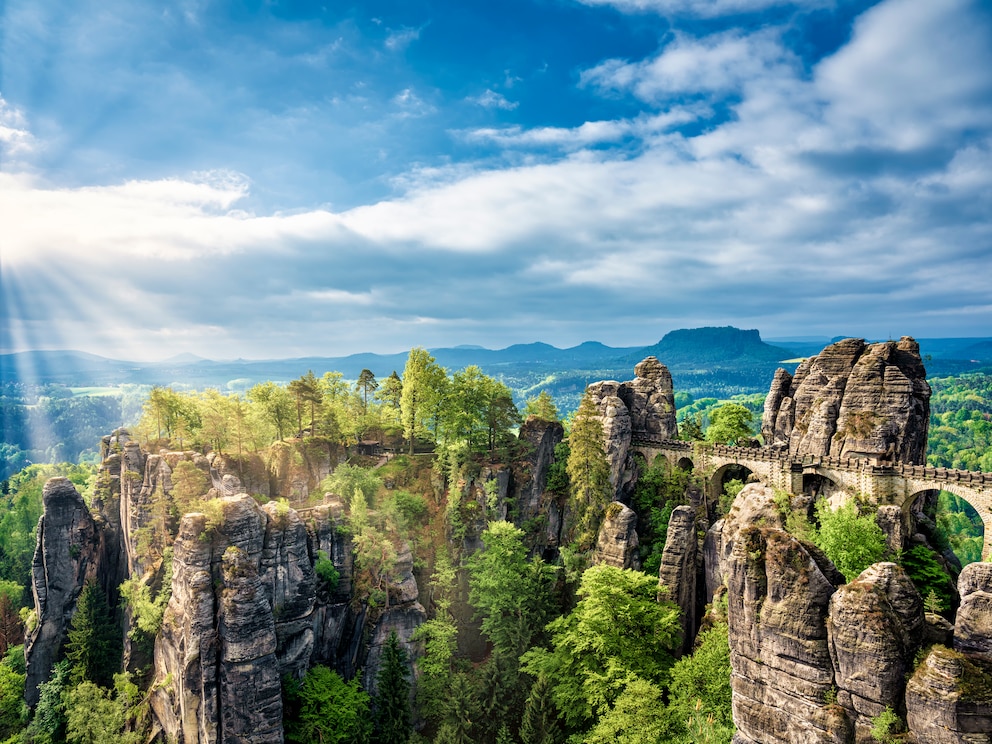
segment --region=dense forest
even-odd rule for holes
[[[680,655],[679,609],[657,590],[659,565],[672,512],[698,487],[690,473],[643,461],[631,502],[638,516],[640,571],[591,562],[599,526],[613,506],[601,426],[587,397],[564,417],[565,434],[547,478],[548,497],[566,505],[569,516],[555,550],[541,542],[542,517],[525,518],[490,494],[481,502],[467,497],[463,485],[498,467],[510,467],[527,455],[517,434],[523,421],[561,422],[558,400],[543,387],[517,406],[512,389],[473,365],[449,374],[425,349],[412,349],[402,372],[380,379],[365,368],[355,380],[309,371],[286,384],[258,383],[242,391],[178,390],[168,386],[128,390],[122,405],[133,414],[132,436],[146,447],[214,453],[237,467],[293,441],[340,453],[341,462],[302,506],[319,502],[326,491],[341,498],[354,551],[353,599],[374,614],[388,607],[402,547],[408,544],[430,618],[418,628],[415,695],[406,650],[391,636],[374,681],[320,666],[282,682],[286,741],[564,744],[569,742],[729,742],[732,737],[726,607],[710,605],[692,654]],[[140,537],[147,551],[162,557],[158,585],[127,581],[111,601],[91,584],[81,594],[63,655],[33,712],[24,705],[24,629],[32,624],[30,569],[45,480],[66,475],[89,502],[99,485],[98,440],[125,419],[120,398],[75,396],[66,388],[50,386],[30,392],[5,390],[5,428],[40,431],[33,441],[53,461],[87,452],[77,464],[24,465],[24,450],[6,443],[0,527],[0,742],[140,742],[149,734],[148,669],[123,669],[118,603],[135,617],[132,639],[149,643],[159,628],[169,593],[170,547],[175,521],[185,511],[211,512],[209,480],[187,460],[172,470],[172,513]],[[931,380],[930,464],[992,471],[992,387],[986,374]],[[854,508],[792,515],[790,529],[820,547],[849,579],[884,555],[884,538],[872,519]],[[681,391],[675,395],[683,438],[743,444],[755,436],[764,394],[751,392],[720,399]],[[964,563],[980,559],[981,522],[960,499],[941,492],[934,513],[940,540]],[[954,597],[947,575],[928,551],[914,549],[900,559],[933,610],[949,610]],[[341,576],[323,555],[314,566],[324,592],[333,592]],[[717,510],[725,514],[744,482],[730,479]]]

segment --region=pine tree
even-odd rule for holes
[[[520,728],[520,737],[522,744],[559,744],[563,739],[558,721],[558,715],[553,702],[551,686],[546,676],[540,674],[533,686],[526,702]]]
[[[571,494],[571,504],[574,510],[575,540],[582,551],[593,546],[607,504],[613,499],[613,489],[609,479],[609,464],[604,450],[602,426],[597,408],[587,392],[583,397],[574,419],[569,437],[569,455],[567,465]]]
[[[66,655],[71,667],[70,678],[74,684],[87,680],[106,688],[112,687],[114,674],[119,670],[121,664],[122,646],[121,633],[114,620],[103,591],[95,581],[87,581],[81,593],[69,628]]]
[[[409,739],[411,727],[411,714],[409,702],[410,684],[408,680],[407,653],[400,644],[396,632],[392,631],[383,650],[380,670],[377,677],[376,718],[377,741],[381,744],[405,744]]]

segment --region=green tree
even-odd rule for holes
[[[457,630],[450,609],[457,587],[457,572],[446,550],[442,548],[436,555],[434,572],[430,580],[431,596],[436,610],[435,616],[424,623],[414,632],[413,640],[423,643],[424,654],[416,661],[419,674],[417,689],[417,700],[419,709],[427,720],[434,723],[440,722],[445,714],[450,680],[453,674],[453,661],[456,648]]]
[[[303,415],[304,411],[308,412],[310,417],[310,436],[316,435],[316,422],[318,411],[323,403],[324,391],[320,381],[310,369],[306,374],[290,382],[287,389],[296,404],[298,425],[301,432],[303,428]]]
[[[679,434],[679,439],[686,441],[700,441],[704,440],[704,436],[702,422],[702,414],[697,414],[694,416],[687,416],[678,424]]]
[[[535,677],[546,675],[552,684],[554,701],[568,725],[575,729],[583,728],[608,710],[631,681],[638,679],[660,686],[666,684],[673,661],[672,650],[680,642],[679,608],[667,599],[659,600],[657,578],[632,570],[623,570],[607,565],[596,565],[583,572],[578,591],[579,602],[570,614],[552,621],[548,626],[552,639],[552,649],[531,648],[521,659],[524,670]]]
[[[71,666],[71,680],[76,683],[88,680],[102,687],[112,686],[114,675],[121,668],[122,638],[120,629],[115,622],[103,591],[95,581],[88,581],[82,589],[69,628],[65,655]]]
[[[733,445],[746,445],[753,435],[753,412],[739,403],[727,403],[713,410],[710,415],[710,423],[705,432],[705,441],[715,443]]]
[[[394,630],[390,635],[383,650],[380,669],[377,678],[377,694],[375,702],[376,716],[376,735],[378,744],[404,744],[409,740],[411,729],[411,712],[409,703],[410,685],[408,679],[407,654],[399,642],[397,635]]]
[[[559,716],[552,697],[552,689],[547,677],[541,674],[532,686],[524,707],[520,728],[520,734],[521,744],[562,744],[564,738],[559,721]]]
[[[857,504],[852,499],[833,511],[825,500],[817,502],[816,513],[819,523],[819,529],[814,531],[813,540],[826,554],[842,574],[848,582],[853,581],[865,568],[882,559],[886,548],[885,535],[876,522],[873,514],[860,515]]]
[[[124,730],[127,723],[127,710],[123,702],[112,698],[109,691],[89,681],[83,681],[66,693],[66,703],[67,721],[66,738],[67,744],[138,744],[143,741],[140,732],[128,732]]]
[[[670,690],[670,707],[675,721],[690,723],[683,739],[686,744],[692,744],[702,741],[700,729],[705,730],[709,741],[714,743],[729,744],[734,732],[730,678],[731,674],[728,627],[726,623],[718,623],[711,628],[700,633],[693,653],[678,660],[672,668]]]
[[[301,685],[287,684],[287,696],[290,710],[299,712],[286,721],[286,740],[291,743],[308,744],[319,742],[326,744],[367,744],[371,735],[370,698],[360,685],[357,679],[347,683],[335,672],[324,666],[317,665],[308,671]]]
[[[68,660],[64,660],[53,667],[51,679],[39,686],[39,701],[32,719],[25,733],[26,742],[30,744],[59,744],[66,741],[66,707],[63,697],[70,684],[69,678],[70,666]]]
[[[576,542],[581,549],[588,549],[594,544],[606,506],[613,498],[613,487],[610,481],[609,464],[604,450],[602,425],[595,404],[587,392],[583,397],[574,419],[568,441],[569,453],[567,464],[571,495],[570,504],[574,512]]]
[[[428,435],[431,421],[443,401],[443,395],[447,382],[447,377],[443,369],[436,364],[434,357],[421,347],[414,347],[409,353],[402,380],[401,411],[401,418],[405,436],[409,442],[410,454],[413,454],[416,438]]]
[[[356,495],[362,495],[367,506],[374,506],[376,497],[382,484],[382,480],[374,469],[342,463],[336,467],[334,471],[321,482],[320,487],[323,491],[332,493],[343,497],[349,506],[353,503]]]
[[[674,727],[671,714],[665,705],[663,691],[659,685],[635,677],[630,680],[616,699],[614,705],[601,716],[594,727],[584,739],[582,744],[655,744],[672,741]]]
[[[481,621],[481,630],[493,644],[495,651],[514,660],[530,646],[533,638],[541,631],[551,614],[550,599],[556,576],[556,569],[546,564],[539,558],[528,560],[523,531],[506,521],[491,521],[481,537],[484,548],[471,556],[467,563],[469,575],[469,600]]]
[[[379,389],[375,392],[374,397],[388,407],[398,411],[401,407],[403,383],[395,369],[382,383]]]
[[[367,369],[362,369],[356,383],[356,390],[362,394],[363,408],[367,409],[368,405],[368,399],[369,393],[373,393],[378,389],[379,384],[371,370]]]
[[[537,396],[532,396],[526,400],[523,415],[526,418],[533,416],[544,421],[555,422],[560,420],[559,414],[552,397],[546,390],[542,390]]]
[[[287,389],[270,381],[257,384],[247,391],[248,399],[259,408],[264,418],[268,420],[275,429],[278,440],[282,440],[288,432],[292,420],[294,409],[294,402],[292,396]]]
[[[4,741],[9,737],[21,730],[25,722],[23,717],[24,707],[23,700],[24,696],[26,675],[13,669],[5,663],[0,663],[0,741]]]

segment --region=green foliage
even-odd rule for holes
[[[865,568],[882,559],[886,548],[885,535],[876,522],[873,514],[860,515],[857,505],[853,499],[833,511],[824,499],[817,503],[816,512],[820,524],[819,529],[814,532],[814,543],[824,551],[848,582],[853,581]]]
[[[477,744],[478,739],[474,734],[475,723],[480,719],[481,713],[477,699],[468,676],[464,674],[455,674],[450,681],[443,719],[434,744]]]
[[[887,744],[896,740],[892,735],[899,732],[902,728],[903,722],[891,707],[887,707],[880,714],[871,719],[872,726],[870,732],[873,740]]]
[[[375,727],[377,744],[405,744],[410,737],[412,716],[409,701],[410,684],[408,680],[407,655],[394,631],[390,635],[383,650],[380,669],[377,678],[377,696],[375,700]]]
[[[359,467],[345,462],[336,467],[334,471],[322,481],[319,487],[322,491],[331,493],[341,496],[349,506],[353,505],[356,494],[360,494],[364,498],[366,505],[371,507],[376,503],[375,499],[382,484],[381,479],[374,469]]]
[[[166,548],[163,560],[164,572],[160,589],[153,598],[151,594],[151,587],[139,577],[133,576],[122,583],[119,588],[120,596],[130,610],[137,627],[142,632],[150,636],[156,635],[160,629],[166,606],[171,596],[173,567],[172,562],[172,548]]]
[[[102,687],[112,686],[114,675],[120,669],[122,652],[120,630],[114,620],[103,591],[95,581],[89,581],[84,585],[77,602],[77,607],[70,624],[66,649],[66,658],[71,666],[71,678],[74,683],[90,681]]]
[[[67,659],[53,666],[52,674],[48,682],[42,683],[39,687],[39,701],[32,719],[25,733],[25,740],[30,744],[59,744],[66,740],[66,707],[62,696],[69,687],[70,664]]]
[[[555,422],[560,420],[558,411],[553,398],[547,390],[541,390],[537,396],[530,397],[526,400],[523,415],[526,418],[533,416],[544,421]]]
[[[493,521],[481,536],[485,548],[468,559],[469,583],[469,601],[482,621],[481,628],[498,653],[515,659],[529,647],[533,638],[539,633],[549,618],[551,610],[550,599],[557,569],[546,564],[539,558],[528,560],[523,531],[506,521]]]
[[[981,561],[981,553],[983,545],[984,525],[979,515],[967,501],[947,491],[939,491],[935,516],[938,531],[937,540],[943,539],[958,558],[962,566]]]
[[[552,689],[547,677],[541,674],[532,686],[525,704],[519,732],[521,744],[562,744],[564,737],[559,720],[559,716],[552,697]]]
[[[583,398],[572,425],[569,437],[569,454],[567,465],[570,487],[570,503],[574,516],[574,540],[581,550],[591,548],[596,539],[606,506],[613,498],[613,488],[609,479],[609,466],[603,446],[603,430],[595,404],[587,393]]]
[[[955,606],[955,589],[950,578],[931,550],[922,545],[915,545],[902,553],[902,566],[910,577],[922,597],[929,597],[932,593],[935,600],[932,604],[946,609],[950,609]]]
[[[734,445],[747,445],[754,433],[752,428],[754,415],[750,409],[738,403],[727,403],[712,411],[710,415],[710,422],[705,432],[705,441],[714,443]]]
[[[634,507],[639,516],[638,532],[640,540],[639,548],[643,572],[654,575],[658,572],[667,536],[667,531],[671,513],[676,506],[687,503],[687,490],[691,481],[691,474],[678,468],[670,470],[664,458],[660,456],[653,465],[643,470],[636,484],[633,499]]]
[[[992,374],[974,373],[955,377],[930,379],[932,394],[930,401],[930,421],[927,461],[929,465],[992,472]]]
[[[488,451],[491,455],[508,443],[510,428],[519,423],[520,417],[512,398],[512,393],[504,384],[486,375],[476,366],[470,366],[454,374],[444,400],[441,421],[443,437],[447,442],[464,442],[472,453]]]
[[[4,740],[22,729],[25,722],[25,707],[23,701],[25,686],[26,674],[18,671],[4,663],[0,663],[0,740]]]
[[[718,511],[721,516],[727,515],[730,511],[732,505],[737,496],[744,487],[744,482],[738,479],[731,479],[724,484],[723,491],[720,497],[718,507]]]
[[[552,621],[548,626],[552,639],[552,649],[531,648],[521,659],[524,670],[535,677],[546,675],[553,687],[554,701],[569,726],[579,728],[610,708],[629,683],[636,678],[658,685],[665,685],[673,660],[671,651],[678,642],[680,633],[679,610],[670,600],[657,601],[657,578],[632,570],[622,570],[608,565],[598,565],[585,570],[577,593],[581,598],[571,614]]]
[[[425,523],[429,515],[429,507],[426,499],[421,495],[400,490],[392,494],[392,499],[398,512],[402,519],[404,527],[419,526]]]
[[[595,726],[583,740],[583,744],[654,744],[671,741],[674,728],[671,713],[665,706],[663,689],[658,685],[634,676],[615,700],[614,705],[601,716]]]
[[[367,744],[371,735],[370,697],[363,691],[357,679],[347,683],[335,672],[324,666],[317,665],[309,670],[301,684],[287,683],[286,692],[288,714],[285,718],[286,742],[302,744],[321,742],[328,744]]]
[[[318,558],[314,566],[315,572],[318,578],[322,583],[324,591],[328,593],[332,593],[336,590],[340,580],[340,573],[336,568],[332,560],[330,560],[326,551],[318,550]]]
[[[127,723],[127,707],[123,700],[112,698],[109,691],[89,681],[83,681],[65,693],[66,712],[67,716],[66,738],[67,744],[138,744],[144,740],[141,733],[136,731],[128,732],[124,730]]]
[[[698,413],[694,416],[688,416],[678,423],[679,439],[683,441],[703,441],[705,437],[703,426],[702,413]]]
[[[556,496],[566,496],[569,491],[569,478],[567,470],[567,464],[570,454],[568,440],[564,440],[555,446],[553,461],[548,471],[546,490]]]
[[[432,428],[436,439],[438,423],[438,414],[443,401],[448,379],[444,369],[437,365],[433,356],[421,347],[414,347],[409,353],[402,379],[402,390],[400,402],[401,418],[405,438],[409,441],[409,453],[413,455],[415,440],[430,436]]]
[[[694,653],[676,661],[671,673],[670,706],[674,719],[680,722],[687,722],[687,743],[703,741],[702,736],[707,736],[709,741],[729,744],[734,732],[732,712],[730,676],[731,672],[727,623],[719,623],[699,634]]]

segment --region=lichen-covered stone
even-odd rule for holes
[[[752,526],[741,529],[735,536],[727,570],[728,598],[734,719],[738,730],[736,741],[746,744],[810,744],[846,742],[849,732],[844,718],[834,705],[827,705],[833,681],[825,619],[830,598],[842,578],[821,554],[780,529]]]
[[[854,723],[858,740],[870,740],[871,721],[888,707],[896,711],[902,711],[905,682],[925,633],[922,600],[908,575],[896,563],[878,563],[869,567],[850,583],[839,588],[830,599],[828,628],[830,649],[838,692],[837,699]]]
[[[640,569],[640,561],[638,549],[639,541],[636,530],[637,516],[635,512],[624,504],[615,501],[607,506],[606,513],[599,532],[597,543],[590,560],[594,564],[604,564],[623,569]]]
[[[932,648],[924,661],[918,667],[907,684],[905,697],[908,728],[918,744],[989,744],[992,740],[992,668],[980,660],[938,645]]]

